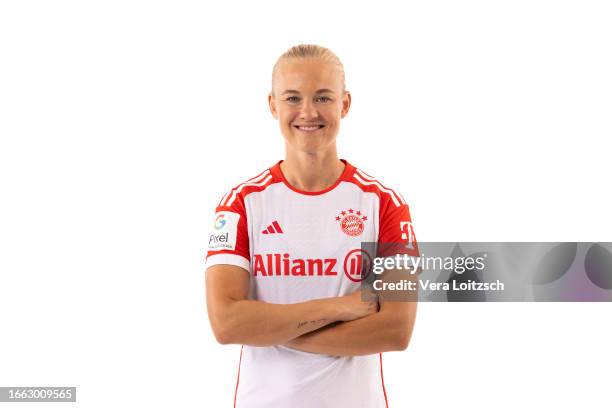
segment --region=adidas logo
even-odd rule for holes
[[[274,234],[278,233],[281,234],[284,232],[277,221],[273,221],[271,225],[269,225],[266,229],[262,231],[262,234]]]

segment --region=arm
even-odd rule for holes
[[[418,296],[418,292],[416,290],[398,294],[391,291],[379,293],[380,312],[351,322],[334,324],[299,337],[285,344],[289,347],[308,352],[340,356],[367,355],[387,351],[404,350],[409,343],[415,321]],[[379,246],[377,256],[385,257],[403,253],[413,256],[419,256],[418,246],[415,239],[408,205],[393,192],[380,191],[380,227],[378,237]],[[382,279],[388,282],[396,282],[402,279],[417,280],[417,275],[405,270],[391,270],[384,273]]]
[[[380,300],[380,312],[353,321],[336,323],[301,336],[288,342],[286,346],[299,350],[314,353],[341,356],[352,356],[373,354],[390,351],[400,351],[406,349],[410,340],[416,316],[417,302],[408,300],[416,300],[416,296],[410,296],[402,300],[384,301],[384,295]],[[397,294],[389,294],[387,297],[392,299]],[[410,279],[415,280],[414,274]],[[400,277],[396,275],[394,280]]]
[[[266,346],[283,344],[299,336],[317,329],[336,321],[345,321],[354,319],[376,312],[378,305],[376,300],[365,302],[361,301],[359,291],[352,295],[336,298],[319,299],[295,304],[273,304],[247,299],[249,286],[249,273],[241,267],[223,264],[211,266],[206,272],[206,300],[209,318],[216,339],[222,344],[244,344],[256,346]]]

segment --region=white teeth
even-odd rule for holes
[[[301,130],[308,131],[313,131],[319,129],[319,127],[317,126],[303,127],[305,126],[299,126],[297,127]]]

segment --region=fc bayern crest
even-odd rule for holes
[[[349,209],[345,211],[341,211],[339,215],[335,218],[340,224],[342,231],[346,234],[350,236],[357,236],[361,235],[364,229],[364,223],[367,219],[367,216],[364,215],[358,210]]]

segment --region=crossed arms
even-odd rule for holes
[[[339,356],[352,356],[374,354],[381,352],[405,350],[409,343],[416,315],[416,302],[399,302],[379,301],[374,293],[367,301],[362,301],[360,290],[346,296],[312,300],[306,302],[290,304],[273,304],[248,299],[249,273],[241,267],[226,264],[211,266],[206,272],[206,300],[209,318],[216,340],[222,344],[242,344],[254,346],[282,345],[306,352]]]

